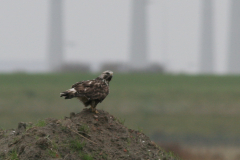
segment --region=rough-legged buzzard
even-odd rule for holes
[[[60,97],[65,97],[65,99],[78,98],[84,105],[86,107],[90,105],[92,110],[92,112],[98,113],[96,109],[97,104],[102,102],[106,97],[109,93],[109,83],[111,80],[113,76],[113,72],[108,70],[106,71],[105,71],[99,76],[96,79],[78,82],[72,85],[71,89],[69,89],[65,91],[60,93]]]

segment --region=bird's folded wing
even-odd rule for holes
[[[85,81],[79,81],[81,82],[77,82],[70,87],[73,88],[74,88],[84,82]]]
[[[105,82],[97,80],[92,80],[88,81],[85,81],[79,82],[73,85],[72,87],[76,89],[77,93],[76,97],[77,96],[80,96],[78,97],[84,96],[92,100],[97,100],[101,101],[108,95],[109,91],[109,89]]]

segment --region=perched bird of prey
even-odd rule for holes
[[[106,71],[105,71],[99,76],[96,79],[78,82],[72,85],[71,89],[69,89],[65,91],[60,93],[60,97],[65,97],[65,99],[67,99],[78,98],[84,105],[86,107],[90,105],[92,110],[92,112],[98,113],[96,109],[97,104],[102,102],[106,97],[109,93],[109,83],[111,80],[113,76],[113,72],[108,70]]]

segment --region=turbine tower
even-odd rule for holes
[[[132,22],[131,26],[130,53],[130,65],[133,70],[142,70],[146,68],[148,64],[147,45],[147,19],[147,13],[146,15],[147,9],[147,0],[132,0],[132,6],[133,4],[131,22]]]
[[[49,43],[48,56],[49,54],[48,60],[50,71],[53,72],[60,71],[62,66],[63,60],[63,32],[62,25],[63,27],[62,20],[62,0],[50,0],[50,20],[49,25],[50,23],[49,34]]]
[[[231,7],[230,12],[231,10],[230,27],[230,36],[229,51],[228,56],[229,54],[228,61],[228,72],[231,74],[239,74],[240,72],[240,44],[239,46],[240,38],[240,17],[239,19],[240,11],[240,1],[238,0],[231,0]]]
[[[201,41],[200,60],[200,72],[204,74],[209,74],[213,73],[214,69],[213,62],[213,24],[213,13],[212,8],[213,1],[211,0],[202,0],[203,13],[202,14],[202,31],[201,36],[202,34]]]

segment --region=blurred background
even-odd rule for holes
[[[104,70],[113,70],[114,76],[111,85],[111,94],[98,107],[122,119],[128,127],[142,131],[163,148],[179,154],[183,159],[192,160],[240,160],[240,154],[240,75],[240,0],[131,0],[127,1],[117,0],[34,0],[1,0],[0,13],[0,127],[4,129],[15,128],[20,121],[31,122],[50,117],[62,118],[72,111],[80,112],[84,106],[76,100],[67,101],[59,98],[59,93],[67,89],[77,81],[86,80],[95,78]]]

